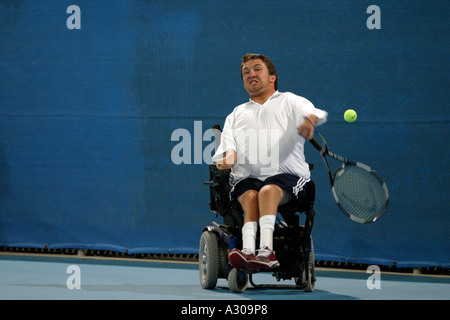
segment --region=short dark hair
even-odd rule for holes
[[[272,61],[267,57],[261,54],[255,54],[247,53],[242,57],[241,64],[241,80],[243,80],[243,76],[242,72],[243,66],[247,61],[259,59],[263,61],[268,69],[270,75],[275,75],[276,79],[274,85],[275,90],[279,89],[278,88],[278,78],[277,74],[276,69]]]

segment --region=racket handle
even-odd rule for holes
[[[312,145],[320,152],[322,153],[324,152],[324,148],[316,141],[314,137],[309,140]],[[304,120],[305,118],[315,129],[315,126],[307,116],[304,116]]]
[[[311,138],[313,139],[309,140],[312,145],[320,152],[322,153],[324,151],[323,147],[319,144],[315,138]]]

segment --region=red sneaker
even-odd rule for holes
[[[267,247],[263,247],[265,248],[259,249],[258,255],[257,255],[255,260],[250,260],[247,264],[248,268],[260,270],[269,269],[275,268],[280,266],[280,265],[276,258],[275,253],[275,252],[271,250]]]
[[[229,259],[230,265],[234,268],[242,270],[250,273],[254,273],[258,271],[248,266],[248,262],[257,260],[256,259],[256,257],[251,253],[244,249],[242,251],[235,248],[231,251],[229,255]]]

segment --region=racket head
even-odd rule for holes
[[[375,222],[386,212],[389,201],[389,194],[387,186],[377,174],[371,168],[364,164],[356,162],[356,163],[347,162],[340,166],[333,175],[332,193],[340,209],[351,219],[356,222],[365,224]]]

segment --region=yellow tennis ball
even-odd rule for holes
[[[357,113],[352,109],[347,109],[349,110],[345,111],[344,116],[345,121],[349,122],[350,123],[354,122],[357,118]]]

